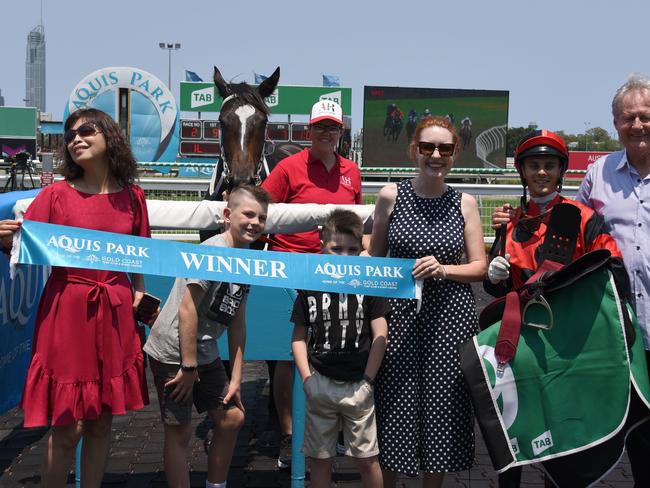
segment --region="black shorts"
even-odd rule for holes
[[[176,402],[170,395],[173,388],[164,388],[165,383],[175,378],[180,366],[176,364],[161,363],[150,357],[150,362],[155,384],[157,390],[162,421],[168,425],[181,425],[191,423],[193,403],[199,413],[211,410],[232,408],[236,406],[232,399],[227,405],[223,405],[223,400],[228,393],[229,381],[220,358],[207,365],[200,365],[198,369],[199,381],[194,384],[191,397],[185,402]]]

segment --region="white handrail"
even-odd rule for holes
[[[507,125],[495,126],[482,132],[477,136],[475,141],[477,158],[478,157],[486,166],[495,168],[499,166],[491,162],[487,159],[491,153],[506,146]]]

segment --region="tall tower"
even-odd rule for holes
[[[0,91],[0,107],[4,106],[5,105],[5,101],[4,98],[1,93],[1,89]]]
[[[27,37],[26,60],[25,69],[26,76],[25,81],[26,85],[25,100],[25,105],[29,107],[35,107],[41,112],[46,112],[46,60],[44,27],[41,23],[29,32]]]

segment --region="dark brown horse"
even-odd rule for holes
[[[221,129],[221,156],[211,183],[208,200],[221,200],[221,193],[243,183],[258,184],[263,179],[265,130],[270,112],[264,101],[275,89],[279,80],[280,68],[276,68],[273,74],[255,88],[244,82],[236,84],[227,83],[215,65],[214,72],[214,82],[223,100],[219,118]]]
[[[218,91],[223,100],[219,117],[221,133],[221,155],[213,173],[206,199],[221,202],[223,192],[231,190],[238,185],[246,183],[259,184],[271,171],[265,161],[264,151],[266,126],[270,112],[263,99],[273,94],[280,77],[280,67],[276,68],[272,75],[255,88],[244,82],[233,84],[226,82],[215,65],[213,78]],[[215,234],[215,231],[200,231],[201,242]]]

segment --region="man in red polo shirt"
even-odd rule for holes
[[[333,101],[321,100],[313,106],[309,123],[311,134],[311,147],[284,159],[274,168],[269,176],[262,184],[276,203],[362,204],[360,173],[356,163],[338,155],[336,149],[343,131],[341,107]],[[276,235],[275,240],[285,248],[277,247],[272,250],[316,253],[320,253],[320,243],[317,230],[293,234]]]
[[[362,204],[361,177],[356,163],[340,156],[336,151],[343,129],[342,110],[339,104],[328,100],[321,100],[313,105],[310,117],[311,147],[284,159],[273,169],[262,185],[269,193],[275,203]],[[273,394],[282,432],[278,462],[278,467],[285,468],[289,467],[291,456],[291,420],[292,362],[279,361],[275,367],[273,386]],[[310,253],[319,253],[321,245],[317,229],[311,231],[293,234],[275,235],[276,245],[271,246],[271,250]]]

